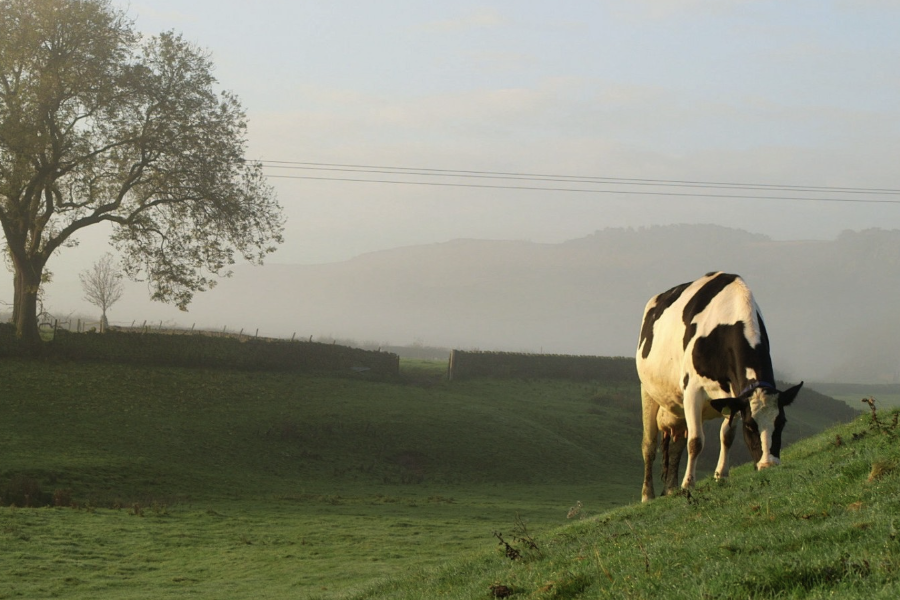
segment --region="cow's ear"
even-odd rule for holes
[[[799,384],[786,390],[779,393],[779,406],[787,406],[791,404],[795,398],[802,387],[804,382],[801,381]]]
[[[725,416],[733,415],[742,411],[746,407],[748,403],[746,399],[736,398],[726,398],[711,400],[710,405],[718,412]]]

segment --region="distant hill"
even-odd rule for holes
[[[631,229],[606,229],[584,238],[558,244],[541,244],[522,241],[459,240],[371,253],[344,262],[320,265],[279,265],[237,269],[234,278],[223,281],[215,297],[198,295],[191,313],[237,323],[252,310],[259,326],[304,336],[333,336],[386,345],[415,343],[458,348],[605,355],[632,355],[644,304],[654,294],[717,269],[742,274],[754,291],[766,317],[777,371],[783,379],[891,383],[900,379],[900,324],[895,307],[900,288],[900,230],[846,231],[833,241],[776,241],[740,230],[708,225],[686,225]]]

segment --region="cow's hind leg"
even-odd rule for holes
[[[686,430],[670,430],[668,433],[669,442],[667,451],[664,455],[663,459],[665,462],[664,469],[665,495],[670,494],[678,488],[678,483],[680,464],[683,452],[687,444]]]
[[[657,421],[659,406],[642,388],[642,416],[643,426],[642,453],[644,461],[644,478],[642,492],[642,502],[647,502],[655,498],[652,473],[657,450],[658,438],[659,431]]]

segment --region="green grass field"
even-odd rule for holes
[[[563,527],[532,534],[530,544],[515,542],[523,557],[513,560],[502,549],[465,556],[442,567],[382,582],[348,598],[359,600],[373,598],[412,599],[439,597],[453,599],[490,598],[497,589],[514,598],[664,598],[686,599],[801,598],[892,599],[900,596],[900,434],[895,414],[882,416],[883,427],[873,426],[868,415],[797,444],[785,451],[783,466],[757,473],[748,466],[737,468],[726,483],[705,479],[689,494],[660,498],[647,505],[634,504]]]
[[[485,381],[451,385],[441,382],[443,364],[408,363],[400,381],[382,382],[357,378],[183,369],[145,369],[111,365],[1,361],[0,374],[0,493],[19,506],[52,501],[53,493],[75,508],[0,508],[0,597],[144,598],[168,594],[212,598],[305,597],[314,592],[330,597],[374,578],[441,563],[461,552],[493,546],[491,531],[510,523],[517,514],[545,528],[565,523],[568,508],[580,500],[594,513],[633,500],[639,459],[633,447],[616,449],[616,440],[597,435],[605,415],[616,418],[627,409],[616,404],[604,407],[596,385],[561,382]],[[39,484],[29,499],[9,494]],[[640,425],[633,419],[623,434],[634,436]],[[616,458],[611,470],[601,459],[605,452]]]
[[[640,494],[638,386],[554,381],[484,380],[448,383],[442,380],[445,364],[407,361],[398,380],[381,381],[352,377],[5,360],[0,361],[0,560],[0,598],[263,598],[432,597],[421,585],[444,589],[459,598],[490,597],[490,583],[552,563],[535,578],[560,577],[597,557],[547,553],[544,559],[512,562],[497,553],[499,531],[509,541],[523,521],[540,542],[582,538],[581,528],[620,518],[607,511],[633,503]],[[789,417],[795,436],[813,432],[835,418],[820,408],[827,402],[815,396]],[[637,514],[661,514],[657,527],[669,526],[665,508],[678,500],[665,499]],[[545,593],[517,578],[522,597]],[[557,529],[572,523],[567,513],[580,501],[576,529]]]

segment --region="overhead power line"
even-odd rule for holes
[[[763,199],[789,201],[900,204],[900,199],[876,198],[871,196],[900,196],[900,189],[796,185],[609,177],[536,173],[460,170],[428,168],[267,160],[258,163],[267,170],[376,175],[392,175],[392,179],[342,176],[268,173],[273,178],[344,182],[371,184],[542,191],[590,194],[610,194],[752,200]],[[758,192],[754,194],[741,194],[677,191],[672,189],[724,190]],[[582,187],[535,185],[527,185],[526,182],[564,184],[580,184]],[[868,197],[827,197],[832,194],[849,194]],[[815,195],[773,195],[779,192],[794,194],[810,193]],[[492,180],[498,183],[476,183],[471,180]]]
[[[609,183],[622,183],[648,185],[674,185],[696,187],[715,187],[786,190],[797,190],[889,194],[900,194],[900,189],[790,185],[751,183],[719,182],[638,178],[629,178],[571,175],[464,170],[344,164],[282,161],[260,161],[263,167],[291,169],[346,171],[464,177],[485,177],[505,179],[514,179],[518,178],[557,181]]]

